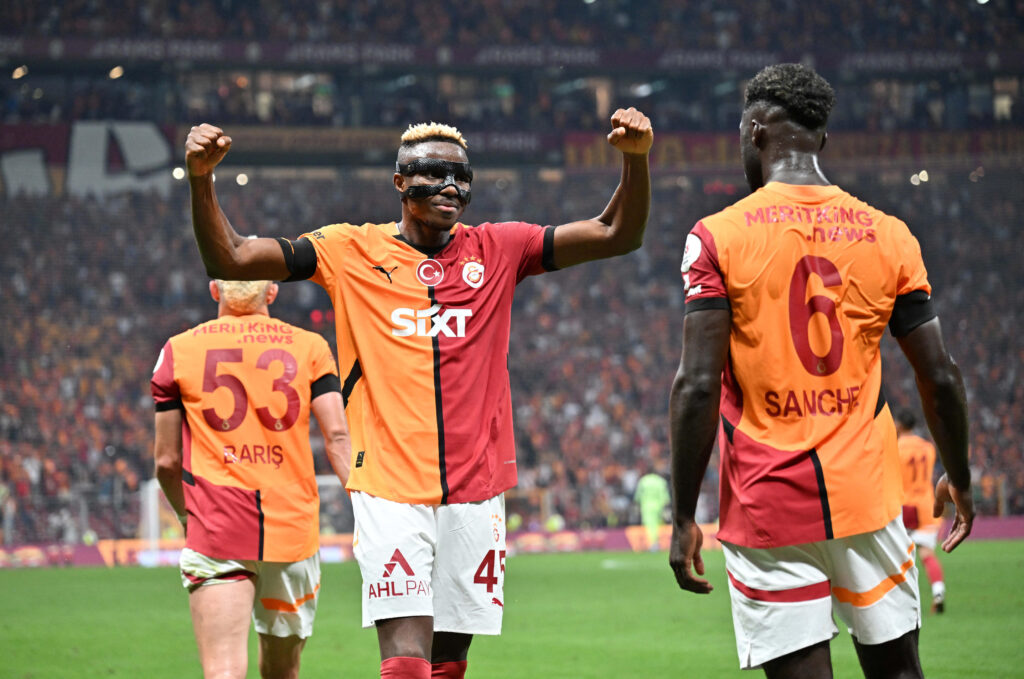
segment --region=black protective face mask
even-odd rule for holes
[[[402,196],[415,200],[420,200],[432,197],[440,193],[449,186],[455,187],[459,202],[467,206],[471,200],[471,189],[462,189],[455,182],[471,183],[473,178],[473,172],[469,163],[462,163],[433,158],[418,158],[409,163],[403,164],[396,163],[396,169],[402,176],[423,175],[429,176],[441,180],[435,184],[409,186],[402,192]]]

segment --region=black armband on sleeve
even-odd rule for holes
[[[553,243],[556,226],[549,226],[544,229],[542,251],[542,266],[546,271],[550,272],[558,270],[554,262],[554,247]]]
[[[315,399],[319,396],[331,392],[341,392],[341,388],[340,379],[337,374],[332,373],[328,373],[317,379],[311,386],[311,401]]]
[[[289,282],[309,279],[317,269],[317,254],[314,246],[307,238],[300,238],[293,241],[280,237],[277,239],[282,250],[287,269],[291,275],[282,282]]]
[[[685,303],[684,310],[684,314],[696,311],[712,309],[729,310],[731,309],[728,299],[723,297],[708,297],[691,300]]]
[[[937,316],[930,295],[921,289],[897,297],[888,325],[892,336],[898,338],[904,337],[917,327]]]
[[[174,400],[158,402],[155,403],[155,412],[163,412],[173,410],[184,410],[183,401],[180,399],[174,399]]]

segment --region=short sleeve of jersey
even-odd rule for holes
[[[343,264],[345,242],[348,238],[346,229],[347,225],[333,224],[311,232],[303,234],[301,237],[307,238],[314,246],[317,257],[317,266],[310,279],[328,290],[332,288],[336,280],[337,273]]]
[[[316,335],[312,352],[311,383],[326,375],[333,374],[337,375],[337,368],[333,355],[327,342],[322,336]]]
[[[680,270],[683,282],[687,310],[698,308],[727,308],[727,286],[720,266],[716,241],[711,233],[702,222],[698,222],[687,236]],[[721,302],[700,302],[700,300],[721,300]]]
[[[519,222],[481,224],[479,228],[487,228],[494,239],[500,242],[502,250],[516,267],[516,282],[518,283],[528,276],[535,275],[554,270],[553,255],[553,237],[555,227]]]
[[[931,294],[931,287],[928,281],[927,272],[923,260],[919,243],[903,222],[897,222],[897,227],[894,231],[897,235],[896,242],[898,250],[897,254],[900,263],[896,295],[901,296],[919,290]]]
[[[151,382],[151,393],[157,410],[164,410],[181,408],[181,395],[179,387],[174,378],[173,351],[171,342],[169,339],[162,348],[153,371]]]

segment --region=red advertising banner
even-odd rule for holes
[[[100,540],[93,546],[52,543],[0,547],[0,568],[84,566],[176,566],[185,540],[177,539],[152,541],[136,540]],[[651,547],[645,528],[641,526],[629,526],[622,528],[547,532],[541,531],[520,531],[507,534],[509,554],[591,551],[648,551]],[[980,517],[975,520],[970,540],[987,539],[1024,539],[1024,516]],[[353,560],[352,534],[321,535],[321,560],[326,563],[338,563]],[[703,550],[717,550],[722,546],[715,538],[718,528],[717,523],[701,525],[704,536]],[[659,529],[657,550],[668,550],[672,527],[665,525]],[[939,531],[944,536],[950,526],[947,520]]]
[[[183,538],[148,540],[137,539],[99,540],[93,546],[53,543],[25,545],[0,549],[0,568],[86,566],[120,567],[125,566],[177,566],[180,553],[186,544]],[[639,525],[623,528],[576,531],[568,530],[554,532],[522,531],[510,533],[507,538],[509,554],[590,551],[647,551],[650,547],[645,529]],[[352,534],[321,535],[320,542],[321,560],[325,563],[338,563],[353,560]],[[717,524],[701,526],[705,532],[705,549],[717,549],[719,544],[712,537],[717,531]],[[663,526],[658,538],[660,549],[667,549],[671,531],[669,527]]]
[[[100,566],[107,565],[98,547],[77,544],[73,545],[58,543],[42,543],[0,547],[0,568],[83,566]]]

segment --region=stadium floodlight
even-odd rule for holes
[[[632,95],[641,98],[647,97],[666,88],[666,82],[663,80],[658,80],[651,82],[638,83],[630,86],[629,90]]]
[[[177,180],[182,180],[185,176],[185,172],[183,168],[179,167],[175,167],[172,171],[172,177]]]
[[[929,181],[929,176],[927,170],[923,170],[918,173],[919,178],[921,182],[925,182]]]
[[[240,186],[244,186],[248,184],[249,179],[246,173],[239,173],[236,178],[236,183]]]
[[[12,79],[18,80],[22,78],[28,74],[28,67],[25,65],[20,65],[14,69],[12,75]]]
[[[915,186],[916,186],[920,185],[921,181],[919,174],[915,173],[910,178],[910,183]]]
[[[109,72],[108,77],[113,80],[122,77],[124,74],[124,68],[121,66],[114,66]]]

